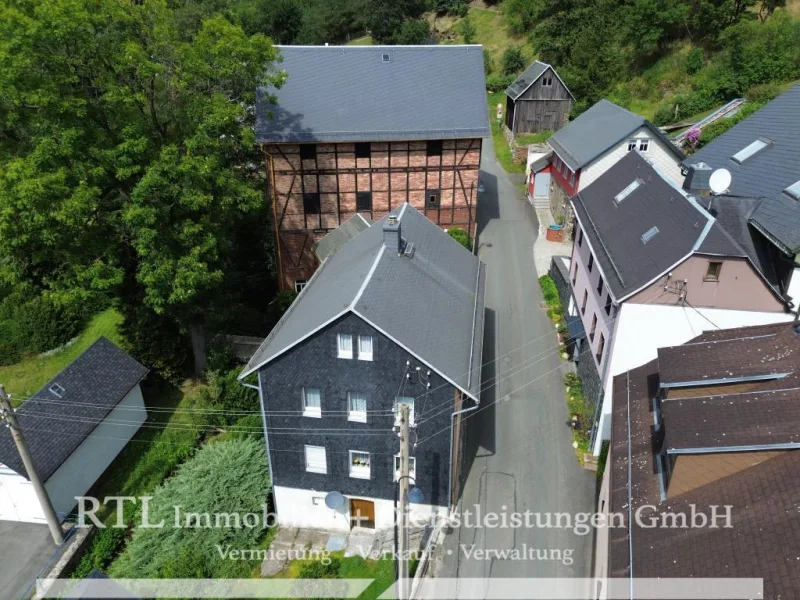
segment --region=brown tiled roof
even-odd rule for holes
[[[756,377],[789,372],[800,366],[800,336],[795,335],[791,326],[785,323],[707,332],[692,342],[679,346],[658,349],[659,371],[662,384]]]
[[[614,378],[612,433],[609,462],[611,491],[610,512],[623,514],[624,526],[609,530],[609,577],[629,577],[631,561],[629,546],[633,549],[633,574],[637,577],[764,577],[765,598],[800,599],[800,452],[792,451],[770,455],[764,461],[662,501],[656,456],[660,441],[654,430],[653,399],[661,375],[662,358]],[[775,391],[775,380],[762,384],[770,389],[753,394],[745,393],[665,400],[661,407],[667,443],[734,445],[728,438],[744,442],[787,439],[800,428],[800,396]],[[702,342],[774,333],[773,346],[760,348],[773,359],[768,363],[793,372],[780,387],[798,387],[796,371],[800,371],[800,336],[794,337],[792,322],[775,325],[703,333]],[[647,515],[658,519],[662,514],[690,514],[691,507],[710,515],[710,507],[731,505],[732,528],[702,529],[646,528],[628,523],[627,514],[646,504],[657,507]],[[726,344],[717,344],[696,356],[687,369],[696,369],[696,361],[706,361],[712,365],[724,364],[715,353],[727,353]],[[736,363],[736,356],[757,356],[747,351],[728,354],[726,360],[732,369],[746,365],[746,361]],[[675,370],[672,376],[683,376]]]

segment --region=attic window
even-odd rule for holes
[[[651,240],[659,233],[659,229],[655,226],[654,226],[643,234],[641,238],[643,244],[647,244]]]
[[[60,385],[56,383],[54,383],[49,387],[49,391],[59,398],[62,398],[65,392],[65,389]]]
[[[386,63],[390,62],[391,59],[389,54],[384,53],[383,55],[382,53],[382,62]]]
[[[619,193],[614,197],[615,204],[618,204],[638,188],[643,183],[641,179],[636,179]]]
[[[543,87],[548,87],[552,86],[553,81],[552,77],[546,76],[543,79],[542,83]]]
[[[764,138],[760,138],[753,142],[732,156],[732,160],[740,165],[759,152],[767,147],[771,143]]]
[[[800,181],[798,181],[793,184],[785,189],[784,192],[795,200],[800,200]]]

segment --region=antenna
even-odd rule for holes
[[[730,171],[724,168],[721,168],[714,171],[711,175],[709,181],[709,185],[712,193],[718,195],[726,193],[729,189],[732,179]]]

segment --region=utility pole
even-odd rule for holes
[[[399,600],[408,600],[409,596],[408,542],[408,521],[407,517],[408,505],[409,471],[409,405],[402,402],[399,406],[400,412],[400,466],[399,489],[399,543],[398,596]]]
[[[4,388],[0,384],[0,419],[5,420],[6,424],[10,429],[19,453],[44,513],[54,541],[57,545],[63,544],[64,539],[62,529],[50,499],[37,473],[33,460],[26,443],[21,429],[18,424],[16,417]]]

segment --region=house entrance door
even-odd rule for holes
[[[356,527],[375,528],[375,509],[374,502],[360,499],[351,499],[350,502],[351,527]]]

